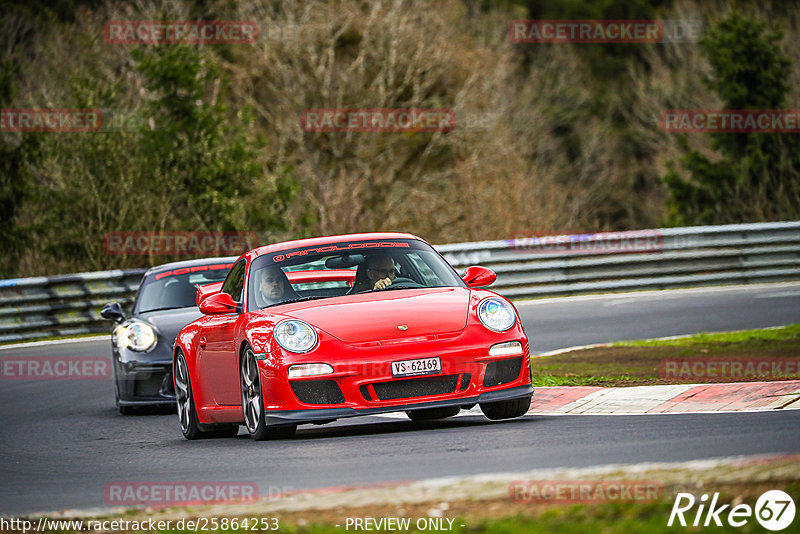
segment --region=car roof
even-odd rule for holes
[[[387,232],[368,233],[346,234],[302,239],[282,242],[263,246],[254,249],[245,254],[253,258],[269,253],[286,250],[305,247],[311,247],[350,241],[357,241],[387,239],[411,239],[425,241],[414,235],[406,233]]]
[[[223,263],[233,263],[241,256],[228,256],[224,257],[220,257],[204,258],[172,262],[149,268],[146,272],[145,276],[152,274],[174,269],[179,268],[190,267],[202,265],[209,265]]]

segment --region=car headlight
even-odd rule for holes
[[[126,348],[136,351],[143,352],[148,350],[156,344],[157,338],[155,331],[149,324],[139,321],[132,321],[126,325],[120,326],[114,331],[114,340],[119,350]]]
[[[495,297],[490,297],[481,301],[478,306],[477,313],[482,324],[493,331],[501,332],[510,329],[515,323],[516,319],[516,315],[511,305],[501,298]]]
[[[287,319],[277,324],[274,331],[274,335],[275,339],[280,346],[288,351],[296,353],[304,353],[309,351],[314,348],[317,342],[317,337],[316,333],[312,327],[303,321],[292,319]]]

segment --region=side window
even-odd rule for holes
[[[241,302],[242,298],[242,293],[244,282],[244,276],[246,264],[246,260],[242,259],[232,267],[222,286],[221,293],[228,293],[236,302]]]

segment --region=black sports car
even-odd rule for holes
[[[101,311],[101,316],[119,323],[112,332],[112,354],[114,374],[116,404],[121,414],[130,414],[143,407],[149,408],[175,405],[175,399],[172,372],[173,347],[177,334],[183,326],[202,316],[198,306],[197,286],[223,281],[237,257],[216,257],[203,259],[175,262],[151,268],[144,275],[138,290],[131,316],[126,316],[118,302],[107,303]]]

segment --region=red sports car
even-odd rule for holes
[[[245,253],[235,263],[224,282],[203,286],[197,294],[203,316],[182,328],[175,343],[173,373],[181,430],[187,439],[236,435],[241,424],[255,440],[292,436],[298,424],[330,422],[345,417],[403,411],[414,421],[446,418],[479,404],[486,417],[496,420],[521,416],[528,411],[532,395],[528,341],[514,306],[495,293],[481,288],[495,281],[495,273],[483,267],[469,267],[462,278],[430,245],[411,234],[377,233],[305,239],[264,246]]]

